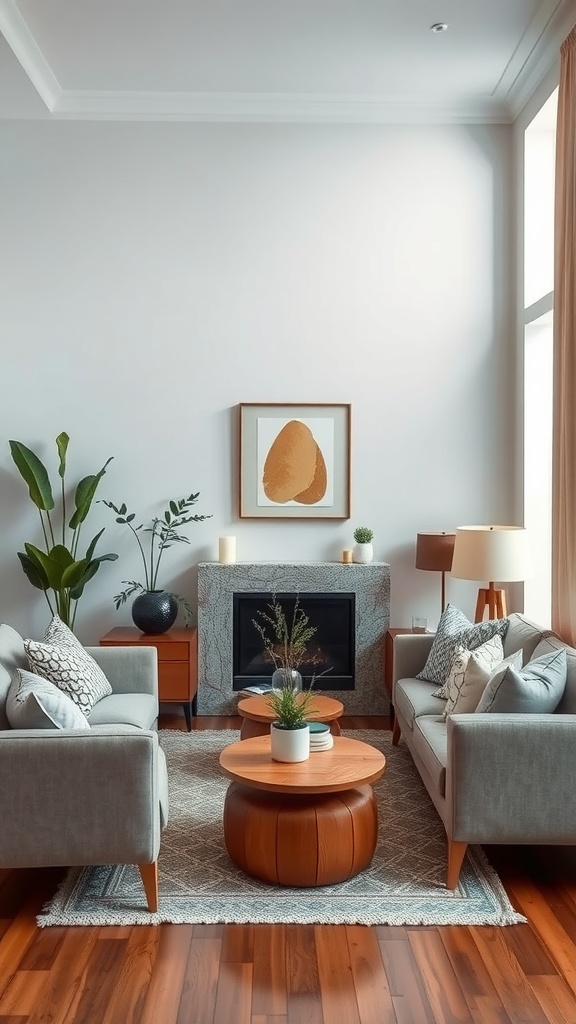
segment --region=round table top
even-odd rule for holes
[[[343,715],[344,708],[342,702],[330,697],[316,694],[307,714],[307,719],[312,721],[325,722],[333,721]],[[242,716],[259,722],[272,722],[276,716],[268,705],[266,696],[257,696],[246,698],[239,701],[237,711]]]
[[[377,780],[384,772],[386,759],[380,751],[364,742],[347,737],[335,736],[332,749],[312,752],[306,762],[290,763],[274,761],[271,757],[269,736],[261,736],[230,744],[222,750],[219,761],[222,771],[229,778],[253,788],[276,792],[303,794],[340,792]]]

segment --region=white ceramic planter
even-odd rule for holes
[[[272,723],[270,728],[271,742],[271,758],[277,761],[293,763],[303,761],[309,758],[310,752],[310,734],[308,725],[298,729],[282,729]]]
[[[356,563],[370,563],[373,559],[373,546],[371,542],[369,543],[355,543],[353,550],[353,561]]]

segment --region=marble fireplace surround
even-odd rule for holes
[[[198,565],[198,713],[208,715],[235,714],[239,694],[232,689],[232,614],[234,593],[264,592],[281,593],[354,592],[356,596],[356,623],[355,690],[321,691],[343,702],[348,715],[386,715],[390,710],[384,684],[384,635],[389,626],[390,604],[390,567],[387,563],[349,564],[326,562],[266,562],[223,564],[216,562],[205,562]]]

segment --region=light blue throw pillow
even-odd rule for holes
[[[505,673],[498,673],[496,677],[488,683],[476,709],[476,713],[551,713],[555,711],[562,697],[566,685],[567,669],[566,651],[562,649],[552,651],[527,663],[522,670],[509,666]]]
[[[442,615],[425,665],[416,678],[425,680],[443,687],[447,683],[455,650],[458,645],[471,652],[498,634],[503,640],[508,626],[508,618],[471,623],[465,615],[453,605],[448,604]],[[440,693],[433,694],[447,699],[448,691]]]
[[[85,716],[72,699],[51,682],[26,670],[16,669],[9,691],[6,703],[6,713],[12,728],[23,729],[90,729],[89,724]]]

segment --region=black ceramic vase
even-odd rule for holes
[[[178,611],[178,604],[171,592],[159,591],[146,591],[140,594],[133,602],[131,611],[134,624],[145,634],[161,634],[170,629],[176,619]]]

